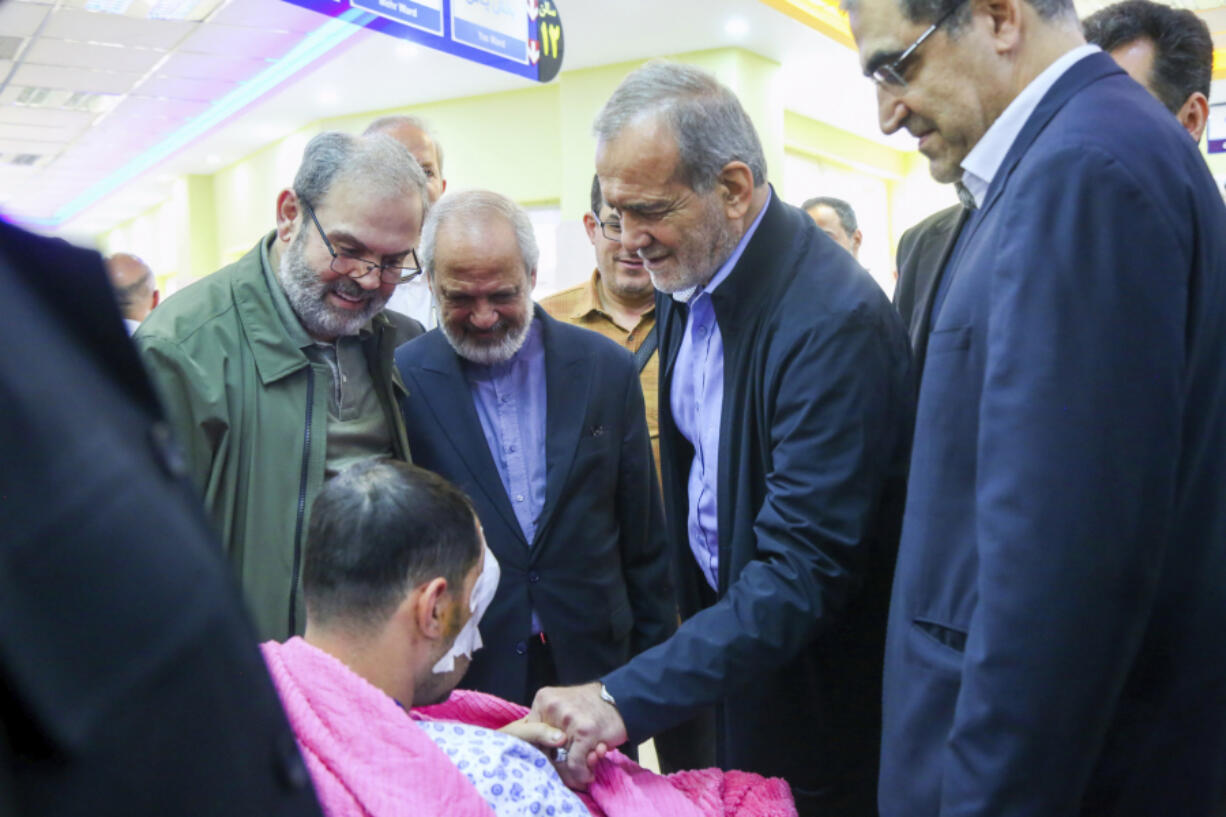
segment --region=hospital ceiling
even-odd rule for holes
[[[0,5],[0,212],[38,229],[81,237],[100,233],[164,200],[175,179],[185,174],[210,173],[320,119],[526,87],[529,80],[324,17],[281,0],[1,0]],[[622,0],[616,3],[558,0],[566,34],[565,70],[736,45],[779,62],[786,107],[905,151],[914,147],[904,134],[888,139],[877,132],[872,89],[860,75],[843,19],[827,0]],[[1208,21],[1219,50],[1219,78],[1226,49],[1226,6],[1218,0],[1184,0]],[[1088,13],[1111,0],[1078,0],[1079,12]]]

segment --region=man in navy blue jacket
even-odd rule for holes
[[[881,658],[888,586],[896,544],[911,415],[908,342],[900,320],[873,280],[801,210],[783,204],[769,186],[758,136],[736,97],[709,75],[687,66],[652,63],[626,78],[597,118],[597,168],[604,199],[620,215],[622,247],[641,256],[657,288],[662,368],[660,418],[665,507],[683,623],[674,636],[591,685],[541,691],[534,704],[539,716],[572,734],[568,771],[582,780],[591,746],[650,736],[709,706],[715,709],[717,763],[787,779],[803,815],[871,815],[875,809]]]
[[[0,343],[7,350],[0,367],[0,814],[160,817],[167,815],[319,815],[311,783],[259,652],[239,593],[188,479],[183,458],[122,323],[101,256],[57,240],[36,237],[0,221],[0,279],[10,312],[0,327]]]
[[[976,202],[933,294],[903,529],[887,640],[880,805],[883,816],[1208,815],[1221,805],[1226,776],[1226,405],[1226,211],[1193,141],[1168,111],[1095,47],[1085,45],[1072,3],[1065,0],[856,0],[849,9],[863,68],[876,81],[882,130],[914,133],[937,181],[961,179]]]

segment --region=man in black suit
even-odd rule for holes
[[[567,771],[578,782],[590,776],[588,750],[649,736],[708,707],[715,707],[717,764],[787,779],[802,815],[874,815],[882,656],[887,597],[900,516],[910,417],[909,351],[901,322],[880,289],[848,253],[820,232],[808,214],[782,203],[767,183],[765,162],[755,128],[734,94],[705,72],[683,65],[651,63],[625,78],[596,119],[597,169],[604,199],[620,218],[622,248],[641,257],[657,289],[662,368],[660,419],[661,465],[674,571],[683,621],[675,636],[590,685],[542,690],[533,705],[538,716],[572,735]]]
[[[473,498],[487,540],[503,570],[498,592],[479,629],[485,646],[475,657],[463,685],[526,704],[544,684],[590,681],[665,638],[676,628],[676,609],[669,580],[659,497],[637,372],[630,354],[601,335],[553,320],[531,301],[538,254],[528,215],[505,197],[482,190],[442,198],[424,227],[420,252],[440,313],[440,327],[398,349],[395,360],[409,393],[401,402],[415,462],[450,479]]]
[[[6,353],[0,361],[0,585],[0,813],[72,815],[319,815],[309,778],[264,667],[240,598],[188,481],[185,464],[126,333],[99,255],[57,241],[36,237],[0,222],[0,276],[9,309],[0,334]]]

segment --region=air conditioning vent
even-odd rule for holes
[[[41,87],[24,87],[19,94],[16,101],[18,105],[37,106],[45,104],[48,97],[52,92],[52,89]]]

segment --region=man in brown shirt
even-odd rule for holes
[[[648,426],[658,473],[659,468],[658,395],[659,370],[655,324],[655,290],[640,258],[635,253],[627,253],[620,244],[620,221],[602,200],[598,179],[594,175],[591,190],[591,211],[583,215],[584,224],[596,254],[596,268],[587,282],[541,300],[540,305],[554,318],[596,331],[622,345],[635,356],[644,395]]]

